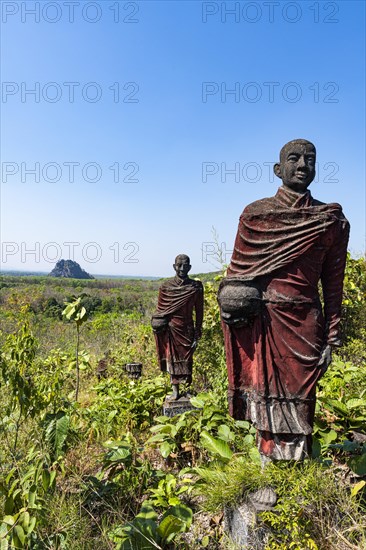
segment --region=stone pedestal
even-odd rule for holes
[[[130,379],[136,380],[140,378],[142,374],[142,364],[140,363],[127,363],[125,366],[125,370],[127,374]]]
[[[246,499],[238,506],[234,508],[227,507],[224,512],[225,524],[225,531],[237,545],[242,550],[264,550],[266,543],[266,537],[267,531],[258,527],[257,520],[257,513],[261,511],[272,509],[275,505],[277,498],[275,493],[272,488],[269,487],[259,490],[248,495]]]
[[[194,409],[191,403],[189,398],[183,396],[176,400],[172,400],[166,399],[163,405],[163,415],[168,417],[172,417],[190,410]]]

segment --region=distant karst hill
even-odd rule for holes
[[[60,259],[56,264],[54,268],[49,274],[49,276],[54,277],[59,277],[81,279],[94,279],[94,277],[86,272],[86,271],[82,269],[78,263],[72,260],[66,260]]]

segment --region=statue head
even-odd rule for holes
[[[280,163],[274,164],[274,172],[276,176],[282,179],[283,185],[296,192],[304,193],[310,184],[314,180],[315,174],[316,150],[314,145],[310,142],[304,139],[296,139],[285,144],[280,151]]]
[[[187,255],[183,254],[179,254],[175,259],[175,263],[173,265],[174,270],[175,268],[176,274],[179,278],[185,280],[188,276],[188,272],[190,271],[191,267],[190,263],[190,259]]]

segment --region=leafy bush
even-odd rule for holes
[[[241,451],[253,446],[255,429],[250,426],[249,422],[243,421],[236,421],[232,418],[216,404],[216,395],[211,393],[203,393],[191,399],[191,403],[196,408],[171,418],[163,416],[157,418],[158,423],[151,427],[150,431],[155,434],[148,440],[146,444],[158,445],[163,458],[169,457],[173,452],[181,457],[186,456],[186,460],[194,464],[205,454],[204,449],[208,450],[215,454],[214,447],[220,455],[220,449],[228,448],[228,455],[231,448],[236,451]],[[219,438],[219,443],[215,442],[215,437]]]
[[[117,543],[116,550],[159,550],[170,548],[169,543],[172,542],[176,535],[186,531],[190,526],[192,522],[192,510],[186,506],[182,505],[173,506],[166,511],[158,523],[158,515],[150,505],[146,503],[142,506],[141,510],[134,520],[124,526],[115,528],[111,533],[111,539]]]
[[[342,321],[343,333],[346,341],[350,339],[360,338],[360,329],[364,329],[366,325],[366,262],[365,258],[353,259],[348,252],[344,281],[343,302]]]
[[[351,470],[358,475],[366,475],[366,446],[353,441],[357,434],[362,434],[366,443],[366,364],[356,366],[349,362],[345,362],[336,358],[325,375],[320,381],[314,428],[314,452],[316,456],[320,454],[330,457],[336,455],[336,459],[347,463]]]
[[[36,528],[47,523],[47,510],[45,504],[45,494],[54,488],[56,471],[49,469],[42,454],[31,447],[23,463],[19,463],[4,475],[4,472],[0,471],[0,496],[4,498],[4,513],[0,527],[0,546],[2,550],[9,548],[25,549],[31,547],[33,542],[37,541]]]
[[[153,379],[143,379],[136,381],[130,381],[125,377],[120,380],[111,378],[101,382],[94,388],[96,396],[91,405],[80,412],[87,426],[89,437],[117,437],[122,433],[130,431],[138,431],[142,432],[150,426],[155,415],[160,413],[165,396],[168,390],[166,378],[160,376]]]
[[[102,467],[98,473],[86,477],[83,482],[84,506],[94,515],[99,515],[108,511],[111,515],[115,514],[115,509],[118,508],[118,516],[133,517],[137,512],[147,488],[155,478],[155,472],[147,460],[139,456],[140,449],[131,435],[126,435],[124,439],[118,440],[109,440],[103,445],[106,450],[102,458]]]

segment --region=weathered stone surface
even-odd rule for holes
[[[172,417],[183,413],[196,408],[190,403],[190,399],[186,397],[181,397],[176,400],[166,399],[163,405],[163,414],[168,417]]]
[[[141,377],[142,373],[142,363],[126,363],[125,368],[126,372],[129,378],[134,379],[138,379]]]
[[[106,353],[105,351],[104,357],[98,361],[96,372],[99,382],[103,378],[107,378],[108,376],[108,370],[109,366],[114,364],[114,359],[111,355],[111,353],[109,349]]]
[[[225,508],[224,519],[225,531],[230,537],[240,550],[263,550],[265,546],[265,542],[266,534],[263,529],[258,528],[256,518],[256,512],[254,507],[248,502],[243,502],[241,505],[235,508]]]
[[[262,511],[271,510],[275,505],[277,501],[277,496],[274,490],[270,487],[265,487],[249,494],[248,497],[248,501],[250,502],[257,512]]]
[[[257,516],[258,512],[260,512],[273,509],[277,501],[277,496],[274,490],[270,487],[265,487],[249,494],[239,506],[233,508],[225,507],[224,515],[225,531],[238,546],[241,550],[263,550],[267,541],[269,530],[258,525]]]

